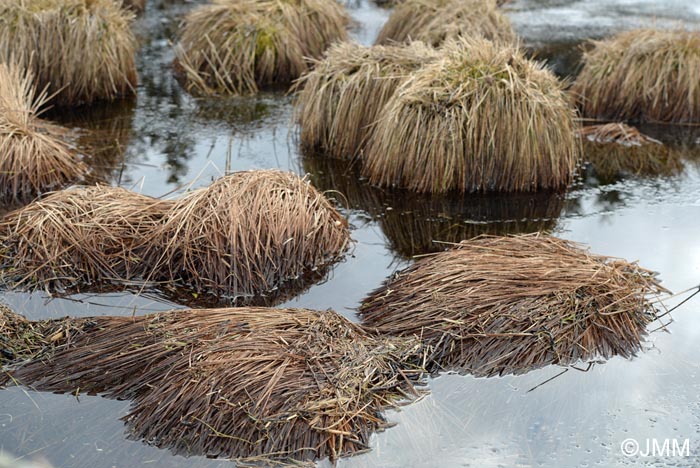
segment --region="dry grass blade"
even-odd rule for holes
[[[657,315],[651,298],[665,292],[652,273],[634,263],[591,254],[576,244],[549,236],[535,234],[515,237],[484,237],[457,244],[454,249],[421,259],[366,298],[360,309],[364,327],[384,336],[420,337],[429,349],[428,361],[434,369],[454,369],[480,376],[523,372],[549,364],[570,365],[582,360],[620,355],[628,358],[639,350],[646,327]]]
[[[299,79],[295,85],[297,96],[295,103],[295,117],[300,125],[300,141],[305,149],[320,150],[329,156],[339,158],[352,158],[360,154],[370,129],[386,103],[411,72],[436,59],[439,53],[423,43],[417,42],[404,46],[380,46],[366,47],[358,44],[345,42],[335,45],[328,50],[324,59],[316,62],[314,68]]]
[[[86,171],[86,167],[79,159],[75,151],[65,140],[68,135],[67,130],[39,118],[40,110],[48,98],[45,92],[37,93],[33,83],[33,76],[9,61],[8,63],[0,63],[0,176],[1,198],[5,201],[27,201],[44,192],[60,188],[82,177]]]
[[[337,261],[344,254],[350,242],[347,222],[325,197],[306,181],[293,174],[274,170],[261,170],[236,173],[221,179],[207,188],[194,191],[176,202],[152,236],[147,260],[158,280],[181,280],[197,290],[208,291],[227,296],[250,296],[272,291],[281,285]]]
[[[581,148],[575,136],[576,114],[558,79],[541,65],[528,59],[515,47],[497,45],[487,40],[462,38],[447,43],[442,47],[443,57],[415,72],[401,85],[380,114],[363,157],[363,173],[373,183],[386,186],[399,186],[422,192],[528,191],[565,188],[572,179]]]
[[[46,391],[102,393],[106,398],[133,399],[132,409],[125,418],[133,437],[183,454],[242,459],[296,461],[341,457],[366,449],[372,433],[387,426],[380,411],[416,394],[412,384],[421,377],[420,369],[408,366],[421,347],[411,340],[390,340],[372,337],[332,311],[320,312],[298,309],[237,308],[176,311],[137,317],[101,317],[29,323],[0,308],[0,328],[11,338],[13,348],[35,350],[20,356],[26,359],[8,368],[12,381]],[[25,346],[16,331],[32,326],[31,343]],[[34,346],[38,341],[49,345]]]
[[[99,99],[111,99],[128,94],[133,94],[137,79],[134,59],[136,42],[130,27],[134,15],[122,9],[118,3],[111,0],[0,0],[0,61],[7,62],[14,58],[21,65],[32,72],[40,88],[46,88],[53,104],[72,105],[92,102]]]
[[[495,0],[405,0],[400,2],[388,20],[379,33],[376,44],[389,44],[393,42],[423,41],[434,46],[438,46],[448,39],[453,39],[461,36],[474,37],[482,37],[489,40],[507,43],[515,41],[516,36],[508,18],[497,10],[497,6]]]
[[[193,93],[204,95],[229,94],[235,95],[255,93],[262,87],[274,84],[288,84],[309,68],[308,58],[319,58],[332,42],[346,39],[350,17],[341,5],[333,0],[215,0],[213,3],[195,8],[185,19],[180,41],[176,49],[176,68],[183,77],[187,90]]]
[[[571,90],[578,97],[584,115],[612,120],[646,120],[668,122],[700,122],[700,85],[697,78],[700,74],[700,32],[680,30],[667,31],[654,29],[641,29],[621,33],[612,38],[593,42],[593,49],[583,55],[584,66]]]
[[[659,141],[641,133],[635,128],[621,123],[610,123],[606,124],[583,127],[578,133],[583,140],[583,150],[585,159],[591,164],[598,178],[605,182],[614,180],[628,174],[643,176],[673,175],[681,172],[683,168],[680,153],[663,144]]]

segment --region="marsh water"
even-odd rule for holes
[[[282,93],[266,93],[250,98],[196,99],[186,94],[172,76],[170,62],[179,19],[193,4],[155,0],[135,25],[141,41],[138,63],[140,79],[136,100],[71,111],[54,111],[51,117],[71,127],[96,131],[99,138],[91,137],[93,170],[112,183],[157,196],[195,186],[203,186],[227,171],[260,168],[283,168],[307,175],[321,189],[343,192],[344,213],[352,223],[353,251],[323,281],[282,305],[335,310],[354,320],[359,301],[393,272],[409,264],[411,255],[439,248],[432,240],[452,241],[482,233],[509,233],[545,230],[589,245],[594,252],[635,260],[660,273],[666,287],[676,292],[700,283],[700,129],[668,126],[648,127],[643,130],[683,151],[685,171],[668,178],[625,178],[605,184],[585,176],[568,193],[432,198],[373,188],[359,180],[353,167],[299,153],[294,137],[291,98]],[[340,467],[447,467],[700,466],[700,300],[693,299],[673,313],[673,321],[666,329],[650,333],[645,351],[632,360],[616,358],[585,371],[570,370],[547,383],[563,369],[552,366],[519,376],[486,379],[446,374],[429,381],[430,394],[420,401],[387,415],[397,426],[373,437],[371,452],[338,461]],[[27,459],[42,457],[57,467],[228,467],[230,462],[199,457],[184,458],[127,438],[120,417],[127,413],[129,403],[88,396],[75,397],[11,388],[0,392],[0,448]],[[526,45],[562,75],[575,71],[580,41],[651,22],[700,28],[700,4],[695,0],[516,0],[506,9]],[[157,292],[140,295],[120,292],[52,298],[45,293],[3,292],[2,300],[32,319],[85,315],[138,314],[192,305]],[[630,437],[644,445],[648,439],[690,441],[690,454],[625,458],[619,444]],[[364,0],[348,5],[358,24],[352,35],[369,44],[390,13]]]

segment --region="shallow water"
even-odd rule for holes
[[[113,183],[159,196],[189,185],[202,186],[226,171],[273,167],[308,173],[313,183],[323,190],[336,189],[345,193],[355,244],[352,255],[333,269],[327,280],[282,305],[323,309],[332,308],[352,319],[361,299],[394,271],[409,264],[410,255],[435,248],[429,239],[452,240],[480,233],[551,231],[565,238],[589,244],[594,252],[635,260],[660,273],[666,287],[678,291],[700,283],[700,131],[661,126],[644,130],[683,149],[686,157],[684,174],[669,178],[629,179],[601,186],[592,178],[580,183],[566,195],[550,194],[432,198],[370,188],[359,183],[352,169],[300,154],[295,145],[289,96],[268,92],[252,98],[196,99],[186,94],[171,76],[171,44],[180,14],[192,7],[190,3],[151,3],[137,25],[142,41],[139,63],[141,81],[135,101],[70,112],[54,112],[53,117],[75,127],[98,129],[103,138],[96,145],[95,170]],[[700,464],[700,365],[696,344],[700,335],[700,301],[695,299],[673,314],[676,322],[650,336],[647,351],[631,361],[617,358],[581,373],[573,369],[532,392],[527,391],[562,371],[553,366],[516,377],[482,379],[447,374],[430,382],[431,395],[388,416],[399,425],[374,437],[372,452],[338,462],[347,467],[518,466],[691,466]],[[201,467],[230,466],[228,462],[195,457],[186,459],[126,438],[121,420],[130,403],[85,396],[54,395],[13,388],[0,392],[0,447],[24,457],[43,456],[58,467]],[[700,8],[694,0],[658,1],[603,0],[569,1],[514,1],[507,9],[523,39],[565,75],[575,66],[576,43],[650,21],[674,23],[682,19],[689,27],[700,27]],[[153,294],[138,296],[128,293],[80,295],[54,300],[43,294],[7,293],[2,298],[31,319],[78,315],[133,314],[184,306]],[[691,458],[624,458],[619,444],[629,436],[643,443],[648,438],[690,440]],[[362,1],[351,9],[360,26],[353,32],[360,42],[370,43],[389,12]]]

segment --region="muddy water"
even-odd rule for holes
[[[677,292],[700,282],[700,131],[660,126],[645,131],[676,146],[685,153],[685,172],[672,178],[625,179],[605,186],[588,177],[566,194],[448,198],[431,198],[373,188],[358,182],[354,169],[299,153],[295,145],[289,96],[268,92],[252,98],[195,99],[184,93],[170,73],[171,47],[179,16],[193,6],[189,3],[151,3],[136,26],[142,41],[139,63],[141,82],[136,100],[53,115],[72,127],[96,129],[99,141],[83,141],[95,148],[92,164],[96,172],[114,183],[153,195],[163,195],[187,185],[202,186],[226,171],[275,167],[308,174],[319,188],[342,191],[356,242],[352,255],[335,267],[327,279],[284,305],[336,310],[351,318],[362,297],[398,268],[408,265],[412,254],[437,248],[432,239],[449,241],[481,233],[552,231],[563,237],[589,244],[595,252],[639,260],[644,266],[659,271],[667,287]],[[694,300],[676,312],[667,330],[651,333],[647,351],[631,361],[616,358],[582,373],[573,369],[533,391],[528,391],[562,371],[552,366],[518,377],[479,379],[449,374],[430,381],[430,396],[388,416],[399,425],[375,437],[372,452],[339,462],[340,467],[516,466],[700,466],[700,362],[696,345],[700,336],[700,301]],[[14,388],[0,392],[0,447],[27,458],[42,456],[58,467],[216,467],[231,463],[195,457],[186,459],[126,438],[121,418],[130,404],[88,396],[53,395]],[[575,67],[576,45],[587,37],[598,37],[649,21],[700,26],[700,8],[695,0],[653,1],[616,0],[556,1],[516,0],[507,9],[524,41],[565,75]],[[1,298],[32,319],[77,315],[135,314],[184,306],[186,300],[169,300],[161,294],[87,294],[58,299],[42,294],[6,293]],[[626,439],[690,439],[691,457],[670,458],[625,458],[619,444]],[[353,33],[363,43],[370,43],[389,12],[362,1],[350,5],[359,25]]]

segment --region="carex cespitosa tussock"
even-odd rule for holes
[[[538,63],[526,58],[517,47],[496,44],[484,39],[459,38],[445,43],[440,59],[416,71],[400,86],[381,112],[373,129],[363,158],[363,173],[374,184],[399,186],[422,192],[532,191],[542,189],[563,189],[571,182],[581,148],[576,137],[576,112],[557,77]]]
[[[343,42],[331,47],[323,59],[315,62],[314,67],[298,80],[294,87],[297,94],[295,104],[295,117],[300,126],[300,143],[305,150],[319,152],[327,156],[344,159],[353,158],[361,153],[371,126],[398,86],[414,71],[437,58],[439,54],[435,49],[420,42],[416,42],[405,45],[366,47],[352,42]]]
[[[397,274],[364,300],[359,312],[364,327],[382,336],[418,337],[426,346],[428,366],[433,370],[458,370],[480,376],[520,373],[550,364],[571,365],[579,361],[616,356],[630,357],[640,350],[647,325],[657,318],[656,299],[666,292],[653,273],[632,262],[593,254],[580,245],[548,235],[530,234],[510,237],[481,237],[456,244],[450,250],[421,258],[414,265]]]
[[[367,449],[373,433],[389,426],[381,411],[420,395],[412,386],[420,381],[421,370],[411,363],[419,363],[420,344],[413,340],[371,336],[356,325],[332,311],[319,312],[302,309],[247,308],[180,310],[141,316],[104,316],[30,322],[0,305],[0,331],[3,337],[4,380],[41,390],[67,393],[94,392],[109,398],[132,400],[130,412],[124,418],[131,434],[151,444],[185,455],[233,458],[263,464],[306,461],[347,456]]]
[[[46,89],[52,104],[67,105],[85,104],[102,99],[110,100],[125,95],[133,94],[137,79],[134,57],[137,43],[130,26],[134,15],[121,7],[114,0],[0,0],[0,61],[8,62],[12,58],[21,66],[32,72],[39,89]]]
[[[13,62],[0,63],[0,198],[6,202],[17,202],[28,201],[42,193],[60,188],[81,178],[86,173],[86,167],[81,161],[74,148],[66,141],[69,131],[40,118],[41,109],[48,97],[45,91],[37,92],[33,82],[33,75]]]
[[[422,41],[435,46],[441,45],[445,40],[462,36],[473,37],[481,37],[498,42],[510,43],[515,41],[516,36],[509,19],[499,11],[495,0],[404,0],[397,6],[379,33],[376,44],[389,44],[393,42]]]
[[[183,77],[187,90],[195,94],[205,95],[228,94],[235,95],[256,93],[260,87],[276,84],[288,84],[309,69],[308,58],[319,58],[332,43],[346,38],[350,17],[342,6],[334,0],[216,0],[211,3],[196,8],[186,16],[179,42],[176,48],[176,68]]]
[[[594,48],[584,53],[582,70],[572,86],[572,92],[578,99],[584,115],[612,120],[639,120],[688,123],[700,121],[700,32],[681,30],[639,29],[621,33],[611,38],[591,43]]]

